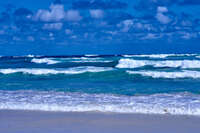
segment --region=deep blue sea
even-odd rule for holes
[[[27,110],[57,111],[78,112],[92,111],[126,113],[168,114],[181,115],[200,115],[200,55],[196,54],[153,54],[151,55],[107,55],[102,56],[94,55],[72,56],[35,56],[31,55],[25,56],[12,56],[0,57],[0,109]]]

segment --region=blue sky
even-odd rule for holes
[[[199,44],[200,40],[200,2],[196,0],[113,0],[33,0],[9,0],[0,2],[0,55],[22,55],[31,54],[54,55],[90,54],[126,54],[159,53],[200,53],[200,48]]]

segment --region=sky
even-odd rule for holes
[[[196,0],[19,0],[9,0],[5,1],[0,1],[0,55],[26,55],[30,54],[39,55],[69,55],[92,54],[128,54],[173,53],[200,53],[200,1]]]

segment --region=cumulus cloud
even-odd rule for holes
[[[42,9],[38,10],[38,11],[35,17],[36,20],[44,21],[48,22],[53,21],[59,21],[63,19],[65,15],[64,7],[63,5],[55,4],[57,5],[52,4],[50,7],[50,11],[48,10],[44,10]]]
[[[50,6],[50,10],[44,10],[42,9],[38,10],[38,11],[35,16],[35,20],[38,20],[46,22],[58,22],[63,20],[70,21],[79,21],[83,18],[80,15],[79,11],[75,10],[69,10],[65,12],[64,7],[64,5],[58,4],[53,4]]]
[[[157,9],[157,12],[164,13],[164,12],[168,12],[168,11],[167,7],[161,6],[160,5]]]
[[[160,23],[164,24],[168,24],[171,20],[168,16],[164,15],[164,13],[168,12],[168,9],[165,7],[158,7],[157,10],[156,18]]]
[[[183,36],[180,37],[187,40],[189,39],[198,37],[197,36],[197,34],[193,33],[183,32],[179,33]]]
[[[113,41],[129,40],[152,39],[166,38],[175,39],[191,39],[195,38],[195,33],[198,38],[200,35],[199,29],[200,19],[198,15],[198,6],[194,6],[194,11],[186,10],[187,5],[181,6],[183,5],[176,4],[177,11],[171,3],[179,1],[177,0],[138,0],[137,1],[109,0],[52,0],[54,1],[49,7],[49,9],[40,9],[34,12],[25,7],[23,8],[16,7],[9,11],[6,8],[0,15],[0,34],[2,42],[6,42],[7,38],[2,36],[14,36],[21,33],[20,38],[14,37],[7,41],[17,41],[15,40],[28,41],[41,40],[46,38],[49,39],[49,38],[62,41],[69,41],[69,38],[73,39],[81,42],[87,38],[88,41],[92,41],[101,39],[102,41],[108,37],[113,37]],[[192,0],[179,0],[189,4],[193,10],[192,4],[199,3]],[[127,9],[125,8],[127,4],[121,5],[116,1],[121,1],[121,3],[127,3],[130,5]],[[132,8],[140,4],[140,11]],[[50,34],[48,38],[46,34],[50,32],[54,33],[56,35]],[[40,35],[34,35],[37,31]],[[178,33],[178,31],[182,31],[184,33]],[[33,22],[29,21],[31,20],[36,20]]]
[[[146,40],[151,39],[156,39],[160,37],[158,36],[157,35],[152,33],[148,33],[148,34],[140,39],[144,40],[148,39]]]
[[[44,24],[43,29],[52,30],[60,30],[62,28],[63,24],[61,23],[47,23],[49,24]]]
[[[96,10],[91,10],[89,11],[92,18],[99,19],[103,18],[104,16],[104,11],[99,9],[94,9]]]
[[[133,20],[125,20],[123,21],[119,24],[116,26],[121,27],[122,27],[121,31],[124,32],[128,32],[133,25]]]
[[[165,15],[161,13],[157,13],[156,16],[157,20],[163,24],[167,24],[172,20],[167,16],[165,16]]]
[[[74,10],[70,10],[66,12],[65,16],[65,20],[70,21],[79,21],[83,18],[82,17],[79,12],[80,11]]]

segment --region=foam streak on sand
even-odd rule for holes
[[[173,94],[157,94],[146,96],[125,96],[121,95],[99,94],[95,94],[73,93],[55,92],[27,91],[0,91],[0,109],[23,110],[31,110],[54,111],[77,112],[97,111],[104,112],[128,113],[133,113],[156,114],[164,114],[168,113],[176,115],[200,115],[200,96],[187,93]]]
[[[0,69],[0,73],[5,74],[19,73],[30,74],[37,75],[54,74],[78,74],[88,72],[100,72],[113,70],[112,68],[106,67],[94,67],[90,66],[92,67],[77,67],[66,69],[47,69],[39,68],[41,69],[35,68],[24,68],[8,69]]]
[[[200,72],[198,71],[188,71],[184,70],[186,71],[182,71],[176,72],[178,71],[172,72],[167,72],[151,71],[126,71],[130,74],[138,74],[144,76],[148,76],[154,78],[168,78],[172,79],[177,78],[200,78]]]
[[[175,68],[179,67],[184,68],[200,68],[200,60],[172,60],[158,61],[146,60],[142,60],[126,59],[120,59],[119,62],[119,64],[115,67],[120,68],[136,68],[145,66],[162,67],[170,67]]]

